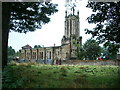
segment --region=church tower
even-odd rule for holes
[[[82,45],[82,37],[80,37],[80,28],[79,15],[79,11],[77,11],[77,12],[75,10],[74,6],[70,8],[72,9],[70,10],[66,10],[65,13],[65,28],[64,35],[61,42],[63,46],[64,45],[68,45],[69,43],[70,49],[69,47],[70,52],[69,50],[70,58],[70,59],[75,58],[76,58],[75,52],[77,48],[75,45],[75,44],[79,44]],[[75,12],[78,13],[76,15]]]

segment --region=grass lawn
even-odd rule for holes
[[[88,65],[84,66],[78,65],[73,65],[75,66],[70,65],[64,66],[66,65],[50,65],[32,64],[27,64],[23,63],[25,64],[10,64],[4,69],[3,76],[3,88],[119,88],[120,82],[120,76],[119,78],[120,71],[120,67],[116,66],[92,66]]]

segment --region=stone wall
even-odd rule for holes
[[[120,66],[120,60],[100,60],[102,61],[96,60],[66,60],[65,62],[65,59],[62,63],[62,65],[66,64],[71,65],[111,65]]]

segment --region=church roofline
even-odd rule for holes
[[[35,48],[31,48],[27,49],[29,48],[23,49],[19,49],[22,50],[27,50],[34,49],[38,49],[49,48],[60,48],[62,46],[49,46],[51,47],[47,47]]]
[[[51,46],[49,47],[44,47],[45,48],[53,48],[56,47],[54,48],[60,47],[62,46]],[[42,48],[43,48],[43,47],[42,47]]]

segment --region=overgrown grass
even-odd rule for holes
[[[116,66],[89,66],[71,65],[67,66],[63,65],[45,65],[29,63],[29,64],[24,63],[24,64],[18,64],[13,63],[15,64],[10,64],[4,69],[3,76],[3,88],[119,88],[120,80],[119,73],[120,75],[120,67]]]

